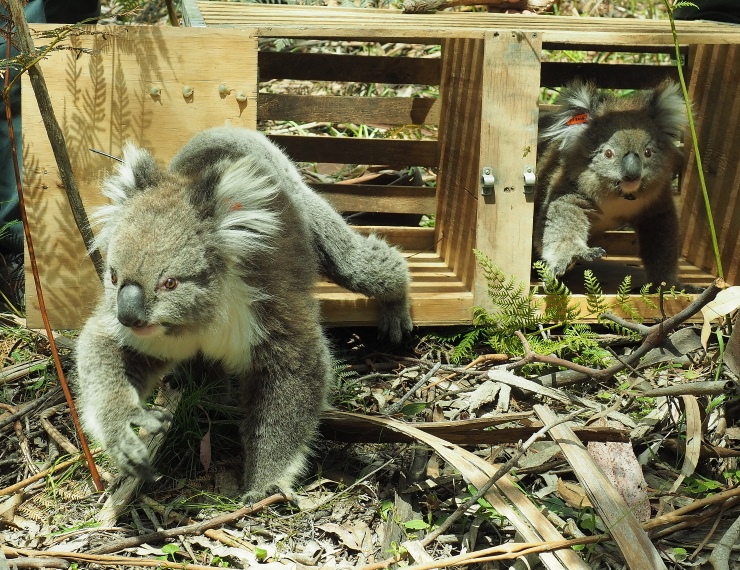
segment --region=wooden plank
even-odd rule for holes
[[[308,53],[260,51],[258,57],[261,81],[280,79],[380,83],[438,85],[440,78],[440,59],[430,58],[354,55],[346,55],[323,53]]]
[[[414,227],[374,226],[354,226],[355,230],[365,235],[372,233],[381,237],[390,243],[401,248],[405,251],[420,251],[430,252],[434,250],[434,228]]]
[[[628,51],[639,45],[672,45],[674,40],[668,20],[651,20],[587,17],[568,17],[545,15],[518,15],[515,20],[506,15],[475,12],[449,12],[425,14],[404,14],[396,10],[324,7],[289,5],[269,6],[245,3],[200,1],[198,6],[208,26],[241,27],[256,27],[261,37],[327,38],[340,39],[376,38],[383,41],[412,41],[422,39],[441,41],[446,38],[482,38],[486,30],[515,28],[524,32],[540,32],[545,41],[573,46],[602,45],[612,47],[623,47]],[[676,27],[681,44],[740,44],[740,27],[720,23],[696,21],[676,21]]]
[[[443,63],[440,96],[443,104],[439,130],[440,162],[437,180],[437,210],[435,231],[438,253],[468,287],[472,286],[475,264],[474,255],[477,209],[477,195],[479,182],[480,122],[483,69],[483,40],[451,39],[444,42],[442,50]]]
[[[665,79],[672,79],[678,82],[678,72],[674,66],[662,65],[618,64],[585,63],[546,62],[542,63],[541,85],[547,87],[559,87],[577,78],[590,81],[602,88],[623,89],[648,89],[653,88]]]
[[[72,37],[63,44],[89,49],[91,53],[53,51],[41,64],[59,122],[63,131],[82,198],[88,209],[103,202],[98,188],[101,178],[115,167],[115,161],[89,152],[91,147],[119,157],[124,140],[130,139],[151,150],[163,164],[195,133],[207,127],[225,123],[255,128],[256,122],[257,62],[257,40],[249,30],[194,28],[97,26],[96,35]],[[30,85],[22,89],[25,189],[28,215],[49,316],[53,328],[77,328],[83,324],[99,292],[100,285],[70,213],[44,127]],[[30,327],[42,327],[37,300],[31,294],[27,301],[27,322]],[[247,93],[248,101],[240,105],[232,95],[222,99],[216,88],[220,82]],[[184,84],[194,88],[194,96],[188,100],[181,95]],[[26,291],[34,292],[31,276],[26,274]],[[152,86],[160,89],[159,97],[150,96]],[[51,29],[55,26],[38,24],[33,29]],[[209,73],[203,74],[203,61],[208,61]],[[237,62],[231,54],[241,53]]]
[[[485,167],[490,167],[496,179],[494,188],[488,196],[481,195],[478,201],[476,247],[489,257],[507,274],[524,283],[530,282],[533,221],[533,192],[525,193],[524,171],[535,172],[541,45],[541,34],[505,31],[486,32],[483,71],[483,88],[479,172]],[[479,270],[475,277],[473,291],[477,306],[490,306],[486,280]]]
[[[419,166],[436,166],[438,162],[438,141],[383,139],[369,139],[348,137],[272,135],[269,138],[284,150],[296,162],[307,162],[385,165],[396,167]]]
[[[316,96],[267,93],[261,92],[258,96],[258,120],[288,120],[304,123],[317,121],[324,122],[381,125],[437,125],[439,121],[440,104],[436,98],[369,97],[347,96]]]
[[[435,188],[429,187],[403,186],[384,186],[341,184],[310,184],[340,212],[368,212],[433,214],[436,210]]]
[[[731,284],[740,285],[740,164],[737,151],[740,146],[740,99],[736,96],[740,88],[740,75],[736,72],[740,65],[740,47],[736,46],[698,46],[692,57],[690,89],[704,174],[709,193],[725,279]],[[717,273],[703,198],[700,187],[695,154],[691,148],[682,186],[682,202],[680,221],[684,236],[681,252],[691,263],[713,274]]]

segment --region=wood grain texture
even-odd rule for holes
[[[442,79],[440,87],[442,106],[439,133],[440,159],[437,181],[437,205],[435,237],[439,254],[468,287],[472,286],[475,264],[473,253],[475,242],[477,211],[477,196],[479,183],[480,121],[483,72],[483,40],[459,39],[449,39],[444,41],[442,48]]]
[[[709,193],[725,279],[731,284],[740,285],[740,181],[740,99],[736,96],[740,89],[740,45],[718,45],[714,46],[699,46],[692,52],[691,67],[690,97],[692,101],[704,174]],[[686,259],[701,269],[716,275],[717,271],[698,174],[696,156],[691,148],[682,187],[680,225],[684,234],[682,252]]]
[[[293,95],[266,93],[258,93],[258,119],[263,120],[289,120],[301,123],[318,122],[350,123],[376,125],[435,125],[439,124],[440,106],[438,99],[430,98],[327,96]]]
[[[41,64],[67,145],[80,192],[87,209],[103,203],[98,187],[101,179],[116,166],[113,160],[88,151],[91,147],[119,157],[125,141],[129,139],[151,150],[157,159],[165,164],[191,136],[204,128],[228,123],[254,128],[256,124],[257,48],[256,38],[249,30],[187,29],[156,27],[100,27],[93,34],[71,37],[64,45],[91,51],[85,52],[64,50],[52,52]],[[100,292],[100,284],[74,224],[32,90],[27,84],[22,91],[25,189],[29,219],[47,307],[53,328],[75,328],[81,326]],[[249,99],[239,104],[233,94],[221,98],[217,88],[219,82],[244,91]],[[28,325],[34,328],[41,325],[37,300],[31,296],[27,301]],[[194,90],[192,98],[184,98],[182,88],[188,84]],[[26,274],[27,291],[34,291],[31,276]],[[230,56],[236,52],[243,54],[236,62]],[[35,25],[33,29],[50,29],[54,26]],[[159,89],[159,96],[151,96],[152,86]],[[206,61],[210,73],[202,73]]]
[[[405,41],[428,40],[440,41],[444,38],[482,38],[487,29],[512,29],[541,32],[544,41],[572,46],[585,45],[600,45],[605,47],[658,46],[673,45],[673,37],[668,20],[641,20],[635,19],[547,16],[507,15],[476,12],[462,13],[404,14],[396,10],[298,6],[272,6],[231,2],[199,1],[197,5],[207,26],[234,27],[255,27],[261,36],[288,37],[401,40]],[[690,21],[678,21],[676,25],[681,42],[688,44],[740,44],[740,27],[717,23]]]
[[[493,260],[502,271],[523,283],[529,283],[532,258],[533,192],[525,193],[524,176],[526,168],[535,173],[541,49],[541,34],[533,32],[517,32],[501,30],[486,32],[484,51],[479,173],[484,167],[490,167],[496,180],[492,194],[478,198],[476,248]],[[476,274],[473,290],[477,306],[491,307],[487,292],[488,284],[479,270]]]
[[[345,55],[325,53],[273,52],[263,51],[258,56],[261,81],[284,78],[302,80],[380,83],[437,85],[440,79],[440,59],[426,58],[356,55]]]

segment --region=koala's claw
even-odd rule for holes
[[[378,326],[380,338],[386,338],[391,342],[395,344],[401,343],[404,337],[409,336],[413,328],[413,323],[409,311],[407,300],[395,302],[379,302],[380,314],[380,318]]]
[[[121,426],[117,422],[108,430],[106,450],[113,461],[123,473],[150,482],[155,479],[155,472],[150,461],[149,450],[140,437],[133,431],[132,426],[138,426],[151,435],[161,433],[166,430],[172,419],[172,415],[168,410],[160,408],[149,409],[141,408],[131,412]]]

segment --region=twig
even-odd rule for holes
[[[0,496],[10,495],[20,490],[21,490],[35,482],[48,476],[58,471],[66,468],[79,462],[85,457],[81,454],[76,457],[70,459],[59,463],[32,476],[0,490]],[[95,455],[101,451],[98,449],[91,451],[92,455]]]
[[[77,186],[62,131],[56,118],[45,80],[37,61],[35,59],[31,66],[27,68],[28,73],[34,93],[36,97],[58,167],[60,176],[67,195],[74,218],[99,278],[102,280],[104,272],[104,264],[100,252],[92,247],[94,238]],[[21,0],[6,0],[17,34],[16,38],[22,54],[33,57],[34,51],[33,40],[23,10]],[[10,106],[6,100],[6,109],[10,114]],[[16,147],[11,145],[12,150]]]
[[[429,381],[429,380],[442,366],[440,362],[437,362],[405,395],[381,412],[384,415],[392,415],[400,411],[407,400],[418,390]]]
[[[607,381],[619,372],[637,364],[641,358],[651,350],[659,346],[677,327],[699,311],[704,306],[711,301],[725,285],[724,281],[718,278],[708,287],[688,306],[675,315],[647,328],[644,332],[644,338],[642,343],[638,348],[615,364],[605,369],[595,369],[583,366],[549,355],[543,355],[532,352],[526,339],[522,333],[518,331],[515,333],[522,342],[525,352],[525,357],[518,361],[506,366],[507,369],[517,368],[532,362],[538,362],[567,368],[581,374],[580,380],[591,378],[597,381]],[[580,379],[576,376],[569,378],[569,383],[574,383]],[[619,322],[618,317],[609,316],[610,319]]]
[[[708,560],[714,570],[729,570],[729,558],[733,547],[737,542],[740,537],[740,517],[738,517],[723,535],[722,539],[718,542]]]
[[[43,394],[36,399],[19,407],[17,412],[0,418],[0,429],[15,422],[17,420],[31,412],[49,403],[56,403],[60,395],[61,390],[52,390],[44,394]]]
[[[94,484],[99,491],[103,491],[103,485],[93,459],[85,436],[82,430],[73,399],[67,382],[46,309],[26,209],[21,179],[19,159],[17,155],[9,94],[9,90],[2,90],[11,141],[10,145],[13,159],[21,217],[41,315],[43,320],[59,381],[70,409],[72,419],[83,449]],[[59,167],[76,222],[87,247],[91,248],[92,234],[72,173],[71,166],[62,134],[53,112],[49,95],[40,69],[34,65],[29,70],[29,75]],[[33,44],[20,0],[7,0],[7,4],[18,32],[18,41],[23,53],[30,54],[33,50]],[[97,261],[96,270],[102,279],[102,258],[97,251],[96,259],[91,255],[93,261]]]
[[[233,512],[223,514],[204,521],[184,526],[153,532],[143,535],[121,539],[89,551],[90,554],[106,554],[127,548],[139,546],[144,543],[155,542],[160,542],[166,539],[186,535],[196,535],[201,534],[206,530],[232,523],[240,518],[254,514],[273,504],[284,502],[288,499],[282,494],[275,494],[252,505],[246,506]],[[60,553],[55,553],[58,557]]]

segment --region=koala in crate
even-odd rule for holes
[[[605,256],[606,250],[588,245],[593,236],[629,224],[636,232],[640,255],[649,282],[656,288],[662,284],[678,285],[679,230],[677,212],[672,193],[672,182],[683,161],[683,154],[678,144],[688,122],[685,104],[677,83],[665,82],[653,90],[619,96],[597,89],[592,84],[576,81],[562,91],[558,101],[559,109],[541,117],[535,205],[534,249],[556,276],[561,276],[577,260],[589,261]]]

